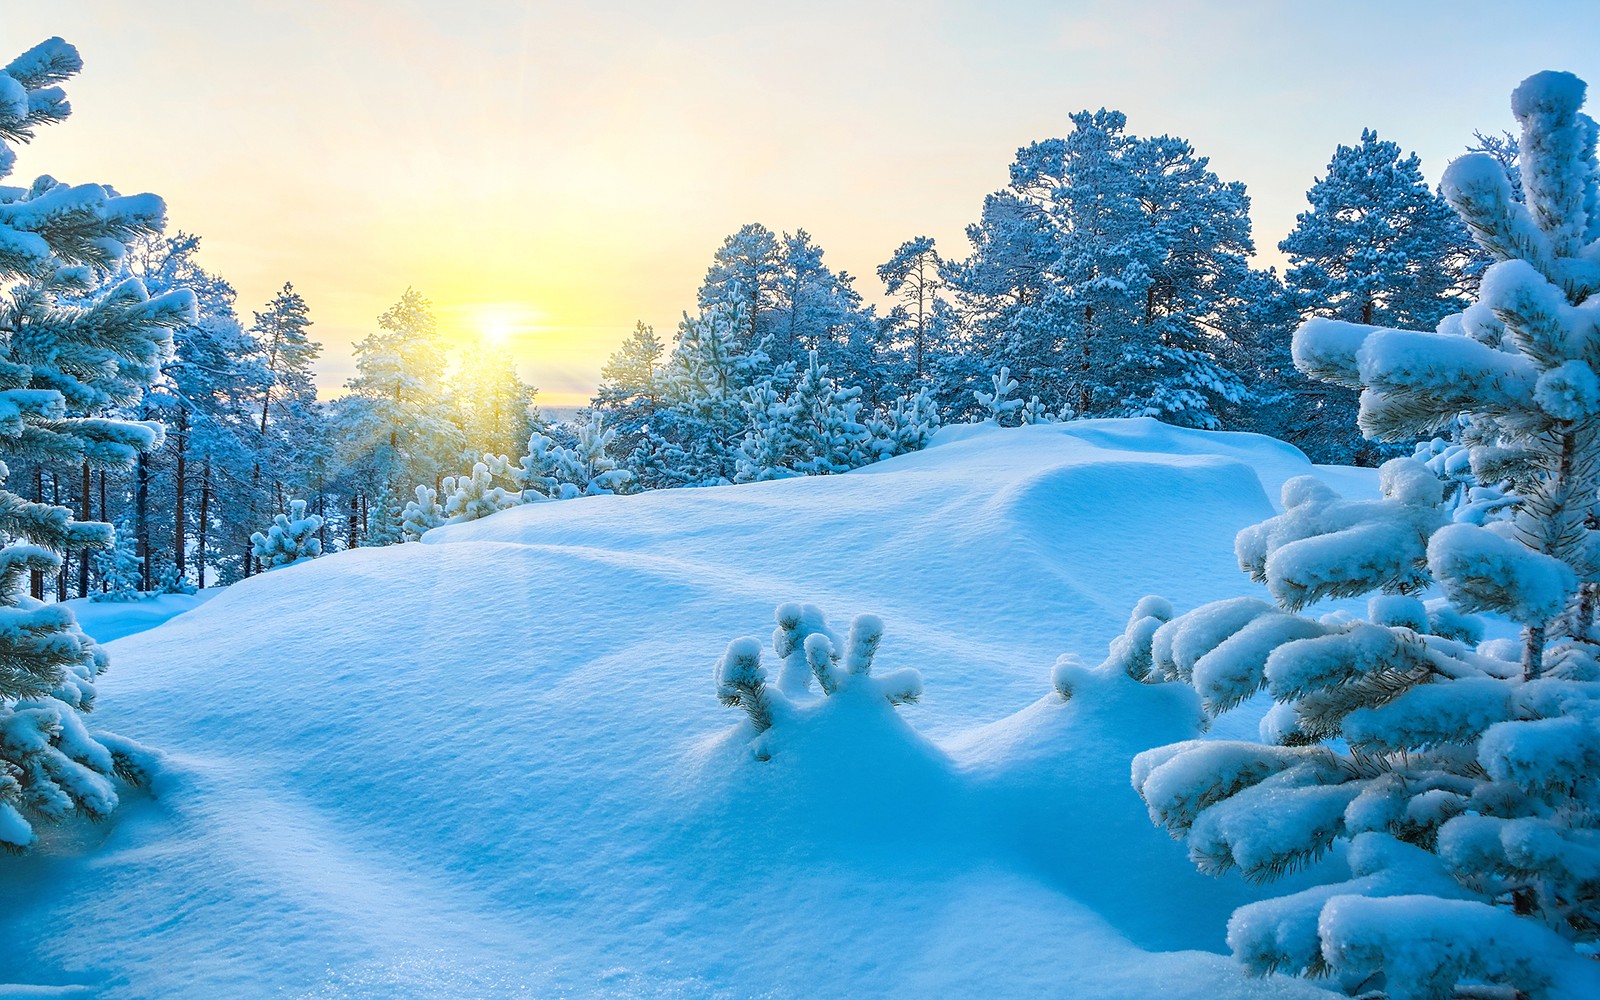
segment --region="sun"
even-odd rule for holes
[[[497,347],[504,347],[512,335],[512,324],[499,316],[487,320],[482,326],[481,331],[482,338],[487,344]]]

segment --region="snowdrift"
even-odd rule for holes
[[[1159,592],[1180,606],[1258,590],[1235,567],[1233,533],[1269,515],[1283,479],[1314,471],[1294,448],[1259,436],[1185,431],[1144,420],[943,430],[931,448],[843,476],[538,504],[430,532],[423,544],[347,552],[255,577],[161,626],[115,641],[96,722],[166,751],[166,769],[155,798],[132,799],[112,825],[52,833],[33,855],[0,859],[0,981],[102,996],[829,996],[1294,997],[1326,995],[1297,980],[1245,980],[1221,951],[1227,913],[1259,894],[1238,881],[1204,878],[1149,820],[1127,777],[1135,752],[1194,734],[1195,706],[1181,691],[1109,679],[1064,701],[1050,689],[1050,665],[1063,652],[1097,663],[1139,596]],[[920,669],[926,693],[916,706],[838,697],[768,734],[769,761],[755,759],[748,722],[714,698],[711,668],[731,638],[770,635],[774,605],[794,599],[820,605],[841,634],[855,613],[875,612],[888,624],[877,665]],[[1345,471],[1334,486],[1348,492],[1367,481]]]

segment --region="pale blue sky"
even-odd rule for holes
[[[1592,2],[1095,3],[802,3],[264,2],[55,0],[8,10],[0,27],[1,59],[55,33],[79,46],[87,69],[69,88],[76,115],[22,152],[17,176],[43,173],[165,195],[174,224],[204,236],[207,262],[237,285],[246,314],[288,279],[306,294],[328,355],[323,382],[332,389],[349,373],[349,346],[409,284],[427,293],[458,336],[500,326],[551,403],[586,396],[602,362],[640,318],[669,333],[722,237],[746,221],[809,230],[866,294],[878,293],[873,270],[903,239],[926,232],[955,256],[985,193],[1001,185],[1019,144],[1062,133],[1070,111],[1107,106],[1127,112],[1131,131],[1189,138],[1223,178],[1247,183],[1257,242],[1270,261],[1335,145],[1354,141],[1365,125],[1419,153],[1432,180],[1477,129],[1511,128],[1507,95],[1525,75],[1560,68],[1600,83],[1600,4]]]

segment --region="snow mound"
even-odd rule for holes
[[[1050,664],[1063,652],[1097,663],[1140,596],[1160,592],[1182,607],[1229,595],[1262,595],[1236,568],[1233,533],[1271,514],[1283,480],[1316,471],[1292,447],[1251,435],[1195,432],[1141,420],[945,429],[928,449],[841,476],[536,504],[427,533],[426,544],[349,551],[254,577],[161,626],[114,642],[96,719],[167,753],[157,798],[132,802],[110,827],[60,831],[31,855],[0,860],[0,979],[109,996],[818,996],[1307,997],[1327,994],[1298,980],[1246,980],[1222,953],[1227,914],[1261,892],[1201,875],[1148,818],[1127,777],[1137,751],[1195,735],[1196,704],[1168,688],[1085,674],[1068,701],[1052,691]],[[873,612],[887,625],[873,673],[916,668],[925,682],[920,702],[896,707],[855,687],[823,700],[815,686],[762,736],[762,761],[744,713],[718,705],[710,670],[731,639],[758,636],[772,671],[773,607],[789,600],[818,604],[841,636],[855,614]]]

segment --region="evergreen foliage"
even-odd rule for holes
[[[793,724],[803,719],[816,702],[816,696],[807,697],[810,679],[815,678],[822,698],[882,700],[893,706],[916,703],[923,693],[921,673],[909,667],[874,673],[874,661],[884,633],[883,623],[876,615],[857,615],[842,644],[817,606],[792,603],[778,606],[775,611],[776,628],[771,635],[773,648],[784,664],[777,688],[769,685],[759,640],[750,637],[733,640],[712,671],[717,696],[724,705],[744,710],[756,739],[752,748],[758,760],[770,759],[769,744],[764,735],[776,725]]]
[[[1105,110],[1075,114],[1067,138],[1038,141],[1018,151],[1007,188],[986,198],[981,219],[967,229],[972,252],[946,269],[966,342],[990,364],[984,380],[1003,365],[1029,395],[1064,400],[1080,416],[1151,416],[1182,425],[1217,428],[1223,411],[1249,397],[1241,377],[1234,368],[1230,340],[1243,332],[1235,313],[1251,275],[1248,199],[1241,184],[1222,182],[1187,142],[1172,137],[1140,138],[1127,134],[1124,114]]]
[[[161,440],[158,427],[102,416],[109,409],[134,403],[172,350],[172,329],[194,321],[194,294],[178,290],[151,297],[137,277],[102,283],[122,262],[128,241],[157,234],[164,222],[164,204],[154,195],[120,196],[99,184],[69,185],[42,176],[26,188],[0,187],[0,454],[0,484],[17,462],[82,464],[85,469],[126,469]],[[87,730],[81,714],[93,707],[95,677],[107,668],[106,654],[79,628],[70,610],[20,593],[28,574],[49,575],[61,570],[63,553],[106,548],[114,541],[109,524],[74,520],[68,507],[26,500],[0,487],[0,847],[19,851],[34,843],[34,822],[54,823],[76,815],[103,819],[118,804],[113,778],[139,782],[145,775],[145,752],[131,741]],[[24,52],[0,71],[0,179],[10,174],[16,157],[11,143],[30,141],[37,127],[62,121],[71,110],[59,85],[82,68],[77,52],[57,37]]]
[[[1292,263],[1285,277],[1286,292],[1300,318],[1316,316],[1369,325],[1429,330],[1468,304],[1469,277],[1475,257],[1468,231],[1441,195],[1427,187],[1418,157],[1364,129],[1358,145],[1337,147],[1323,177],[1318,178],[1307,195],[1311,208],[1298,216],[1295,229],[1278,245]],[[1347,387],[1308,379],[1283,369],[1279,385],[1284,396],[1278,405],[1294,415],[1283,436],[1318,461],[1368,465],[1395,450],[1372,445],[1355,433],[1356,393]]]
[[[1007,398],[1018,388],[1018,381],[1010,376],[1010,369],[1006,366],[1002,366],[992,377],[991,391],[974,390],[973,395],[977,404],[987,412],[989,421],[1003,426],[1011,419],[1013,413],[1024,407],[1024,400]]]
[[[315,558],[322,554],[321,543],[317,535],[322,526],[322,518],[313,513],[307,513],[307,501],[296,499],[290,501],[288,511],[275,514],[273,522],[265,532],[256,532],[252,536],[255,557],[268,570]]]
[[[410,288],[397,303],[378,318],[378,330],[356,345],[357,374],[347,382],[348,393],[336,402],[334,417],[342,454],[342,485],[363,515],[362,534],[372,531],[370,511],[374,501],[395,483],[435,483],[445,469],[454,467],[465,443],[445,397],[443,380],[447,359],[428,300]],[[378,542],[399,540],[398,505],[389,496],[378,517]]]
[[[457,477],[445,477],[439,493],[444,496],[443,513],[447,523],[464,523],[482,518],[521,503],[521,492],[512,492],[494,483],[495,476],[505,477],[509,475],[508,461],[502,456],[485,455],[482,461],[476,462],[468,475]]]
[[[762,351],[745,348],[751,339],[751,317],[744,302],[714,302],[698,316],[683,318],[677,342],[662,369],[660,384],[661,408],[629,463],[647,487],[713,485],[732,482],[738,471],[737,457],[745,429],[744,402],[747,390],[769,369],[770,358]]]
[[[102,583],[102,590],[95,592],[90,598],[96,602],[128,602],[144,599],[147,595],[139,589],[143,576],[143,560],[136,551],[136,538],[129,523],[125,518],[116,524],[113,546],[95,551],[93,557],[96,573]]]
[[[655,417],[660,405],[659,373],[665,348],[651,328],[640,321],[634,331],[608,361],[601,374],[601,380],[591,404],[591,410],[603,416],[607,424],[617,432],[614,449],[618,455],[632,454],[643,441],[644,432]]]
[[[437,502],[437,491],[424,485],[418,485],[415,489],[415,500],[408,501],[402,512],[402,532],[404,541],[419,541],[426,532],[445,523],[445,514],[443,506]]]
[[[1230,922],[1229,944],[1251,970],[1339,976],[1348,987],[1379,985],[1389,997],[1428,997],[1489,983],[1532,997],[1565,995],[1561,976],[1600,936],[1600,696],[1593,516],[1600,489],[1600,351],[1589,303],[1600,287],[1600,207],[1593,121],[1580,112],[1585,86],[1570,74],[1540,73],[1516,88],[1511,105],[1521,125],[1522,198],[1515,197],[1502,163],[1483,153],[1457,159],[1445,173],[1444,193],[1494,263],[1484,276],[1478,301],[1425,333],[1313,318],[1294,336],[1295,359],[1306,375],[1358,391],[1360,430],[1376,440],[1400,443],[1456,425],[1465,454],[1445,447],[1385,464],[1380,501],[1345,501],[1311,476],[1284,484],[1283,513],[1238,535],[1240,567],[1267,586],[1277,605],[1241,597],[1176,616],[1136,613],[1104,666],[1148,681],[1192,684],[1213,716],[1265,689],[1277,703],[1261,727],[1266,743],[1196,742],[1150,750],[1135,759],[1133,779],[1154,820],[1185,841],[1197,866],[1267,881],[1302,866],[1348,838],[1354,880],[1244,906]],[[1372,593],[1366,620],[1298,614],[1322,599]],[[1521,626],[1521,642],[1480,642],[1475,612],[1500,614]],[[1461,494],[1462,466],[1505,481],[1497,498]],[[1434,585],[1445,597],[1426,603],[1420,597]]]

